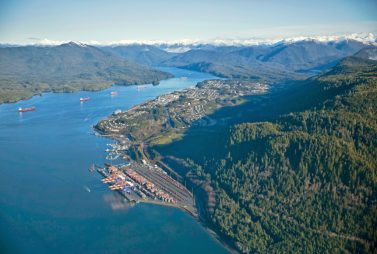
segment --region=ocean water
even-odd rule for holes
[[[92,163],[104,164],[106,144],[113,141],[93,135],[92,126],[99,120],[107,116],[117,109],[124,110],[161,94],[194,86],[197,82],[214,77],[207,74],[173,68],[163,68],[177,77],[161,82],[160,86],[124,87],[117,86],[98,92],[82,92],[67,94],[46,93],[18,103],[0,105],[0,253],[170,253],[228,253],[219,243],[207,234],[204,228],[190,216],[179,209],[146,204],[138,204],[131,207],[124,205],[118,195],[110,190],[100,181],[101,177],[96,173],[91,173],[88,169]],[[18,113],[16,108],[36,106],[36,112]],[[83,103],[78,102],[80,97],[91,97],[90,101]],[[111,91],[118,91],[118,95],[114,97],[109,96]]]

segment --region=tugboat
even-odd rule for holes
[[[84,98],[80,98],[80,102],[85,102],[90,100],[90,97],[86,97]]]
[[[19,107],[18,110],[18,112],[22,112],[35,111],[35,107],[23,108]]]

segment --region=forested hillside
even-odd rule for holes
[[[57,46],[45,47],[28,46],[18,47],[8,47],[0,48],[0,103],[7,102],[13,102],[22,99],[26,99],[36,94],[49,91],[58,92],[72,92],[80,90],[98,90],[106,88],[114,84],[127,85],[152,83],[157,83],[161,80],[172,76],[171,74],[151,69],[107,52],[95,47],[72,42]]]
[[[271,45],[260,45],[237,47],[232,46],[197,49],[194,49],[165,60],[161,64],[169,66],[176,66],[188,69],[211,73],[218,76],[227,78],[246,79],[259,81],[278,82],[296,79],[303,79],[320,70],[324,70],[335,65],[343,58],[354,54],[366,46],[365,44],[352,40],[348,40],[333,42],[322,42],[311,40],[304,40],[291,43],[279,43]]]
[[[130,45],[110,46],[102,47],[102,49],[113,54],[142,65],[153,66],[158,66],[163,61],[175,56],[176,54],[165,51],[155,46],[151,45],[142,45],[132,44]]]
[[[283,114],[279,116],[273,114],[268,117],[259,116],[260,111],[249,111],[249,116],[243,116],[244,119],[269,119],[262,121],[251,121],[223,127],[214,128],[213,132],[204,128],[188,131],[186,139],[163,147],[155,147],[163,154],[186,160],[186,177],[201,179],[213,188],[213,193],[208,193],[207,215],[213,227],[242,251],[253,253],[375,253],[377,249],[377,120],[377,61],[351,57],[344,60],[328,72],[305,82],[289,95],[289,99],[269,100],[259,107],[266,109],[278,108]],[[294,109],[290,114],[283,111],[289,108]],[[228,117],[236,117],[234,109],[233,115]]]

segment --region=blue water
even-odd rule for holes
[[[171,68],[165,69],[177,77],[162,82],[159,86],[146,86],[138,91],[136,87],[116,87],[98,92],[81,92],[69,94],[61,94],[48,93],[18,103],[0,105],[0,253],[175,253],[228,253],[221,245],[207,234],[203,227],[191,217],[179,209],[145,204],[139,204],[135,206],[121,209],[114,209],[112,205],[119,197],[100,182],[100,176],[87,170],[92,163],[102,164],[106,162],[104,149],[110,140],[93,135],[92,125],[118,108],[124,110],[161,94],[194,86],[197,82],[214,77],[207,74]],[[18,113],[16,108],[36,106],[36,112]],[[79,97],[92,97],[90,101],[80,104]],[[118,96],[112,98],[109,91],[118,90]],[[181,79],[184,75],[188,80]]]

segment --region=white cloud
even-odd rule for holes
[[[80,44],[99,46],[139,45],[153,45],[162,46],[173,52],[180,52],[189,50],[191,46],[196,46],[204,44],[207,44],[219,46],[239,46],[243,45],[247,46],[256,45],[270,45],[278,43],[292,43],[300,41],[311,40],[320,42],[324,42],[348,40],[354,40],[369,44],[377,45],[377,36],[372,33],[350,33],[352,34],[334,35],[308,36],[299,36],[295,37],[266,39],[264,38],[242,38],[238,39],[228,38],[219,38],[207,40],[192,39],[172,40],[125,40],[102,42],[92,40],[90,41],[76,42]],[[68,41],[62,41],[46,39],[32,38],[28,38],[33,42],[21,45],[28,45],[51,46],[59,45],[70,42]]]

